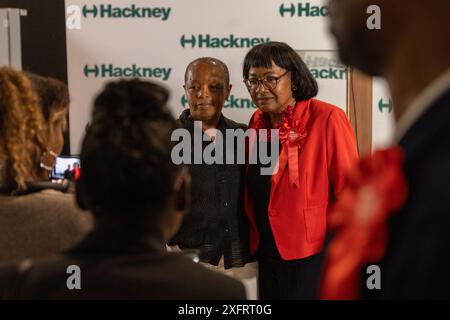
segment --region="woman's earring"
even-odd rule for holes
[[[55,158],[58,157],[58,153],[57,155],[54,151],[50,150],[49,151],[48,150],[49,154]]]
[[[293,93],[294,92],[297,91],[297,86],[293,85],[292,88]]]

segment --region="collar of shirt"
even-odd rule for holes
[[[188,122],[188,126],[192,128],[193,128],[194,123],[194,119],[191,117],[190,110],[188,109],[186,109],[183,113],[180,119],[183,117]],[[221,113],[218,124],[216,129],[219,130],[223,131],[226,129],[228,129],[228,126],[225,120],[225,118],[223,114]]]
[[[159,239],[153,232],[142,230],[142,224],[135,222],[121,224],[107,222],[103,222],[96,225],[96,227],[89,233],[74,247],[67,252],[92,252],[101,253],[122,254],[133,253],[137,254],[154,252],[158,253],[167,251],[164,241]]]
[[[439,98],[444,92],[450,88],[450,68],[444,72],[424,89],[413,101],[405,111],[398,121],[396,127],[394,139],[394,143],[398,144],[403,137],[407,132],[414,124],[425,112],[432,104],[435,100]]]

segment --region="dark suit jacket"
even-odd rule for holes
[[[405,154],[405,172],[409,189],[407,201],[403,209],[392,217],[389,223],[389,242],[385,257],[381,264],[381,290],[375,290],[370,295],[375,294],[377,298],[386,299],[411,299],[450,298],[450,135],[450,89],[445,94],[441,95],[409,130],[400,142]]]
[[[245,290],[243,285],[238,281],[197,264],[180,253],[167,253],[164,246],[151,238],[140,236],[125,236],[119,231],[115,232],[110,230],[96,230],[87,236],[78,246],[64,254],[45,260],[37,261],[29,268],[17,265],[5,265],[0,268],[0,298],[7,299],[162,299],[166,300],[219,299],[233,300],[240,299],[245,299]],[[69,290],[66,283],[68,278],[74,273],[66,273],[69,265],[76,265],[80,267],[81,273],[81,290]]]

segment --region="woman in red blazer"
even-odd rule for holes
[[[315,299],[321,264],[321,253],[326,233],[326,220],[328,208],[332,205],[345,183],[345,173],[358,157],[355,135],[345,114],[340,108],[312,98],[316,95],[318,90],[317,83],[300,57],[293,49],[284,43],[271,42],[256,46],[248,52],[245,58],[243,71],[244,81],[254,102],[258,108],[250,120],[249,129],[256,129],[257,137],[250,138],[249,151],[251,159],[256,146],[260,148],[265,143],[270,151],[275,143],[279,143],[278,170],[269,175],[261,175],[261,168],[265,166],[259,161],[247,163],[245,205],[250,225],[251,249],[259,258],[259,277],[258,282],[260,299]],[[279,136],[265,137],[261,135],[259,129],[279,129]]]

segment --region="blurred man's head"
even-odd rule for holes
[[[184,87],[190,110],[191,116],[194,120],[201,121],[208,124],[213,124],[218,122],[225,102],[228,99],[231,89],[228,67],[220,60],[213,58],[206,57],[194,60],[188,66],[185,73],[185,83]]]
[[[397,1],[371,0],[330,0],[330,16],[331,22],[330,26],[332,34],[335,36],[341,60],[345,63],[356,67],[369,74],[375,75],[379,75],[383,67],[383,56],[387,48],[392,47],[392,42],[395,37],[394,33],[399,32],[396,29],[392,30],[390,20],[396,9],[401,8]],[[373,4],[381,5],[382,28],[371,30],[367,27],[367,20],[369,16],[366,9]],[[401,20],[402,16],[397,18]]]
[[[422,46],[425,42],[437,36],[432,30],[449,33],[448,18],[450,7],[450,0],[435,0],[431,1],[417,0],[403,1],[381,0],[330,0],[329,6],[330,10],[331,30],[336,39],[341,59],[344,63],[354,66],[371,75],[384,75],[386,66],[390,59],[401,59],[396,56],[412,54],[411,50],[415,46],[415,50],[428,50]],[[370,5],[377,5],[380,9],[381,29],[370,30],[366,24],[373,13],[366,13]],[[439,24],[444,26],[446,22],[447,28],[435,27]]]
[[[81,206],[92,211],[98,224],[105,223],[114,223],[143,228],[145,232],[150,232],[164,240],[170,238],[177,231],[183,214],[186,209],[189,178],[182,168],[175,166],[171,160],[171,151],[173,144],[170,139],[172,131],[177,127],[176,123],[166,105],[169,93],[157,84],[135,80],[123,80],[116,82],[110,82],[96,98],[91,125],[84,138],[81,155],[83,170],[77,186],[78,201]]]

